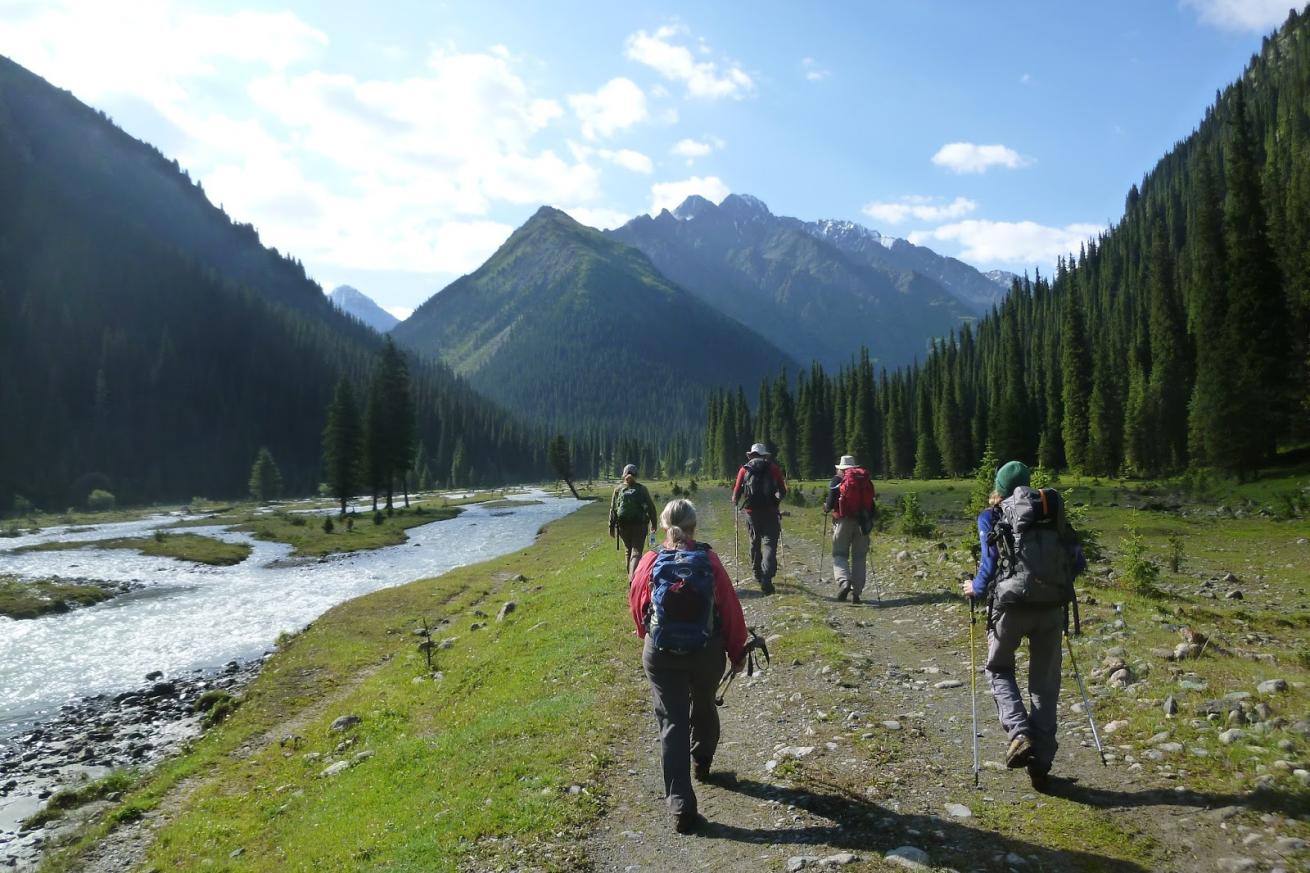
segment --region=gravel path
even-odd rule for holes
[[[584,848],[597,871],[780,870],[849,865],[849,869],[903,869],[915,860],[928,865],[911,869],[1179,871],[1278,870],[1281,856],[1253,845],[1252,832],[1272,847],[1276,833],[1261,834],[1256,814],[1236,807],[1242,799],[1189,792],[1124,760],[1128,747],[1110,747],[1111,766],[1100,765],[1083,715],[1071,708],[1079,696],[1067,663],[1054,798],[1035,794],[1022,771],[1007,772],[1000,763],[1005,741],[990,697],[979,675],[981,787],[972,785],[967,606],[945,586],[962,571],[964,557],[924,540],[904,551],[889,537],[876,538],[870,562],[882,591],[881,603],[837,603],[833,584],[817,584],[817,530],[805,541],[793,530],[785,534],[779,595],[766,599],[750,588],[748,567],[740,594],[749,621],[769,637],[773,666],[753,679],[739,678],[722,710],[723,738],[714,765],[722,784],[697,786],[700,808],[712,824],[697,836],[677,836],[664,804],[655,728],[636,645],[631,654],[632,726],[616,747],[603,818]],[[732,570],[732,521],[725,494],[701,493],[702,531]],[[837,634],[844,657],[800,657],[791,644],[825,625]],[[1077,829],[1097,828],[1101,845],[1126,845],[1116,858],[1084,850]],[[1094,642],[1076,642],[1082,671],[1093,667]],[[978,822],[1004,822],[1006,834],[1034,833],[1027,839],[1006,838]],[[1115,616],[1085,615],[1087,627]],[[1236,827],[1238,815],[1256,825]],[[981,658],[982,617],[977,626]]]

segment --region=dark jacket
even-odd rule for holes
[[[775,486],[775,490],[779,501],[786,495],[787,489],[784,475],[780,465],[768,458],[769,474]],[[747,466],[743,465],[739,470],[733,487],[731,499],[735,506],[739,504],[747,473]],[[747,513],[751,512],[750,507],[746,507]]]
[[[635,482],[633,487],[638,490],[638,499],[643,505],[651,529],[658,529],[658,513],[648,489],[641,482]],[[612,496],[609,517],[609,528],[616,528],[618,524],[617,512],[620,494],[627,487],[625,483],[620,483],[614,490]]]
[[[982,548],[978,569],[973,581],[972,589],[974,598],[979,599],[984,598],[996,577],[1000,561],[1000,555],[998,545],[989,542],[991,533],[1001,513],[999,507],[989,507],[981,512],[976,521]],[[1080,545],[1074,544],[1074,571],[1075,577],[1085,571],[1087,562]]]

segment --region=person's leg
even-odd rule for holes
[[[1022,610],[998,610],[994,615],[993,626],[988,635],[988,655],[985,667],[997,708],[1000,721],[1012,744],[1021,737],[1032,739],[1029,719],[1015,675],[1015,653],[1026,632],[1026,615]],[[1020,763],[1026,763],[1026,758]]]
[[[850,583],[853,594],[861,597],[866,584],[867,574],[867,557],[870,546],[870,537],[859,530],[858,520],[852,519],[853,532],[851,542],[851,560]]]
[[[663,776],[668,806],[673,815],[697,813],[697,803],[691,780],[690,751],[690,674],[682,656],[659,652],[648,639],[643,651],[643,665],[650,683],[655,714],[659,730]]]
[[[851,585],[851,570],[849,556],[853,535],[856,530],[856,526],[852,519],[833,519],[832,563],[834,579],[838,587],[838,597],[842,598]]]
[[[1042,773],[1049,771],[1057,750],[1057,705],[1061,685],[1062,639],[1064,631],[1064,616],[1061,607],[1033,613],[1033,626],[1028,633],[1030,653],[1028,690],[1031,702],[1030,724],[1032,729],[1033,751],[1032,768]]]
[[[761,560],[760,565],[762,585],[767,590],[772,590],[772,582],[777,572],[777,546],[781,531],[780,518],[773,512],[767,512],[765,517],[756,522],[760,530],[761,548]]]
[[[620,536],[627,550],[627,558],[628,574],[630,578],[643,556],[647,527],[643,524],[635,525],[622,525],[619,529]]]
[[[720,735],[720,724],[717,707],[714,701],[716,690],[725,670],[727,660],[722,638],[717,636],[709,641],[704,650],[688,657],[695,661],[690,674],[690,692],[691,700],[690,717],[691,755],[700,770],[707,773],[717,748]]]
[[[757,583],[763,579],[761,537],[758,523],[749,512],[747,518],[747,530],[750,542],[750,553],[753,576]]]

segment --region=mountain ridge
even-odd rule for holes
[[[379,332],[385,334],[400,323],[400,319],[381,307],[370,297],[352,286],[340,284],[328,294],[328,298],[337,309]]]

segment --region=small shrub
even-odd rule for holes
[[[426,515],[427,513],[423,505],[418,503],[414,508],[414,514],[421,516]]]
[[[1146,553],[1145,543],[1135,529],[1129,528],[1127,535],[1122,542],[1119,566],[1122,584],[1137,594],[1148,596],[1157,596],[1159,592],[1155,584],[1160,576],[1160,568]]]
[[[808,501],[802,488],[798,487],[792,489],[788,492],[786,500],[791,505],[804,508],[809,505]]]
[[[373,519],[374,524],[378,526],[382,525],[385,521],[385,517],[383,513],[379,510],[374,512]]]
[[[1171,534],[1168,539],[1170,548],[1169,557],[1169,564],[1170,572],[1176,574],[1180,573],[1184,557],[1184,550],[1182,538],[1177,534]]]
[[[353,531],[355,521],[355,517],[353,513],[346,518],[346,529],[348,532]]]
[[[220,723],[235,711],[240,702],[226,690],[212,689],[201,694],[194,705],[194,711],[204,714],[201,724],[207,729]]]
[[[903,495],[899,500],[900,514],[899,530],[905,536],[924,538],[931,537],[935,531],[935,526],[920,505],[917,493],[910,492]]]
[[[1054,472],[1040,465],[1032,469],[1030,484],[1032,488],[1037,489],[1046,488],[1052,486],[1055,482],[1057,477]]]
[[[292,526],[301,527],[307,525],[307,519],[302,515],[292,515],[287,517]]]
[[[325,534],[332,534],[335,529],[335,525],[331,516],[330,515],[325,517],[322,525],[322,528]]]
[[[1088,520],[1087,505],[1074,505],[1073,500],[1074,488],[1063,494],[1067,521],[1072,525],[1076,532],[1085,557],[1090,562],[1105,560],[1105,554],[1100,532],[1091,526]]]
[[[16,515],[28,515],[32,513],[35,508],[32,502],[24,496],[20,494],[16,494],[13,499],[13,510]]]
[[[971,516],[976,516],[988,507],[990,494],[994,489],[994,481],[996,472],[1000,465],[999,459],[989,442],[983,456],[973,474],[973,482],[970,489],[969,502],[965,511]]]
[[[695,495],[698,489],[698,485],[697,481],[693,477],[689,481],[688,490],[690,494]]]
[[[677,482],[673,482],[671,488],[671,493],[673,497],[681,497],[684,493],[682,488]]]
[[[116,497],[111,493],[102,489],[95,489],[88,495],[86,503],[89,510],[98,512],[101,511],[108,511],[114,509],[116,504]]]

